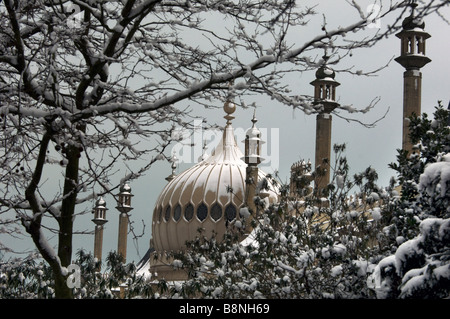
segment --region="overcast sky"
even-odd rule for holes
[[[380,118],[389,110],[385,118],[379,122],[375,128],[368,129],[355,122],[350,123],[333,115],[332,143],[347,143],[346,155],[353,174],[371,166],[379,172],[379,186],[386,186],[395,172],[388,168],[388,164],[396,160],[397,149],[401,147],[403,95],[403,68],[393,60],[389,67],[379,72],[377,77],[360,77],[344,73],[338,73],[335,79],[342,84],[337,89],[337,98],[341,104],[352,105],[356,108],[365,108],[376,96],[381,98],[375,109],[364,115],[349,115],[369,124]],[[266,134],[269,162],[260,167],[268,174],[278,169],[282,181],[289,181],[289,170],[292,163],[302,159],[313,161],[315,144],[315,115],[306,115],[299,110],[295,111],[265,96],[249,98],[246,103],[256,102],[258,125]],[[427,56],[433,60],[422,69],[423,78],[422,95],[422,111],[431,115],[439,99],[447,107],[450,97],[450,90],[448,53],[450,49],[449,33],[450,28],[439,16],[431,16],[426,18],[425,30],[433,36],[427,40]],[[131,219],[135,224],[137,234],[142,231],[142,219],[146,225],[145,234],[138,242],[137,250],[130,236],[128,242],[128,260],[138,262],[149,247],[153,209],[157,197],[166,184],[165,177],[171,173],[170,163],[165,161],[153,166],[145,176],[130,185],[134,194],[131,215]],[[393,35],[369,49],[355,50],[351,59],[346,59],[333,68],[342,69],[355,65],[354,70],[372,70],[384,65],[392,58],[398,56],[400,51],[400,40]],[[320,1],[317,10],[326,14],[330,29],[334,29],[341,25],[345,26],[358,20],[359,15],[343,0],[341,1]],[[113,198],[106,197],[109,223],[105,224],[103,254],[117,249],[118,222],[119,214],[114,208]],[[316,77],[313,70],[289,79],[298,86],[298,94],[313,94],[313,88],[309,83]],[[233,126],[237,132],[242,132],[250,126],[253,109],[236,109]],[[299,45],[321,32],[322,16],[316,15],[301,34],[297,35]],[[74,235],[74,252],[80,248],[93,251],[94,235]],[[209,122],[221,125],[225,125],[224,112],[221,108],[214,110],[201,110]],[[77,230],[93,230],[92,215],[88,214],[77,218],[74,225]],[[184,163],[177,170],[178,174],[196,163]],[[373,1],[358,1],[362,8]],[[307,0],[298,3],[314,4],[318,1]],[[380,23],[382,28],[390,23],[381,19]],[[446,8],[446,16],[450,18],[450,8]],[[18,246],[30,246],[23,241]],[[377,32],[375,27],[366,32]],[[221,102],[217,101],[217,106],[221,107]]]

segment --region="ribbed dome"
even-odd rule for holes
[[[246,164],[242,159],[244,155],[237,145],[230,122],[230,110],[226,109],[229,121],[224,131],[222,139],[211,155],[207,158],[173,178],[164,188],[156,202],[153,215],[152,236],[153,248],[157,251],[175,251],[183,249],[186,241],[193,240],[198,234],[198,228],[204,228],[206,236],[216,232],[221,239],[225,232],[228,223],[239,218],[239,209],[245,201]],[[277,196],[272,187],[268,199],[273,202],[277,200]],[[259,170],[259,179],[265,178],[265,174]]]

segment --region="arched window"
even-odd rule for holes
[[[325,99],[329,100],[331,98],[331,94],[330,85],[326,85],[326,88]]]
[[[181,208],[180,204],[177,204],[174,210],[174,212],[173,217],[174,221],[178,222],[180,220],[181,216]]]
[[[171,208],[169,204],[166,208],[164,216],[164,221],[167,222],[168,222],[170,218]]]
[[[206,218],[208,213],[208,209],[206,205],[203,203],[201,203],[197,208],[197,210],[196,215],[197,213],[197,217],[202,223]]]
[[[185,207],[184,216],[184,217],[188,222],[192,220],[194,213],[194,208],[192,204],[190,203]]]
[[[227,206],[225,210],[225,216],[227,220],[227,221],[231,222],[232,221],[236,218],[237,214],[237,212],[236,207],[232,204],[231,204]]]
[[[160,207],[159,210],[157,220],[158,222],[162,222],[162,207]]]
[[[212,206],[211,211],[211,217],[214,221],[218,221],[222,216],[222,210],[221,206],[217,203],[216,203]]]

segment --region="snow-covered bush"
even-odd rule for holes
[[[162,285],[154,287],[147,282],[144,277],[137,274],[134,263],[123,264],[121,257],[115,252],[109,253],[106,259],[105,269],[100,271],[101,264],[89,253],[81,250],[77,252],[77,259],[73,262],[79,267],[80,281],[80,286],[72,288],[73,292],[74,298],[91,299],[134,298],[143,298],[154,297],[156,292],[161,292]],[[47,263],[45,263],[39,255],[32,255],[22,260],[0,261],[0,299],[24,299],[37,298],[48,299],[55,298],[54,283],[51,270]],[[121,285],[125,287],[123,297],[119,293]]]
[[[405,242],[399,246],[395,254],[387,257],[380,261],[371,279],[378,297],[381,298],[447,298],[450,294],[450,219],[428,218],[420,223],[420,234],[415,238]]]
[[[392,209],[393,223],[390,227],[390,231],[397,234],[396,240],[398,245],[391,245],[394,253],[380,261],[372,278],[372,283],[376,282],[375,287],[378,298],[442,298],[450,296],[450,212],[449,208],[450,190],[450,130],[449,126],[450,112],[439,105],[436,109],[433,120],[429,120],[425,113],[421,118],[413,117],[411,121],[411,135],[421,153],[407,157],[404,152],[399,154],[399,164],[391,165],[399,174],[399,180],[404,181],[401,200],[393,204]]]

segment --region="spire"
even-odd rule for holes
[[[254,201],[254,197],[258,195],[258,175],[259,171],[258,166],[262,161],[261,154],[261,146],[263,142],[261,138],[261,132],[256,126],[257,121],[256,116],[256,108],[255,108],[251,122],[252,122],[252,127],[247,130],[244,143],[245,143],[245,154],[243,159],[247,165],[246,170],[246,181],[245,202],[247,206],[251,212],[255,213],[257,212],[257,208]]]
[[[249,165],[258,165],[263,160],[260,155],[261,153],[261,145],[264,143],[261,138],[261,132],[256,126],[257,121],[256,116],[256,108],[255,108],[252,120],[252,127],[248,129],[246,133],[245,144],[245,154],[244,161]]]

